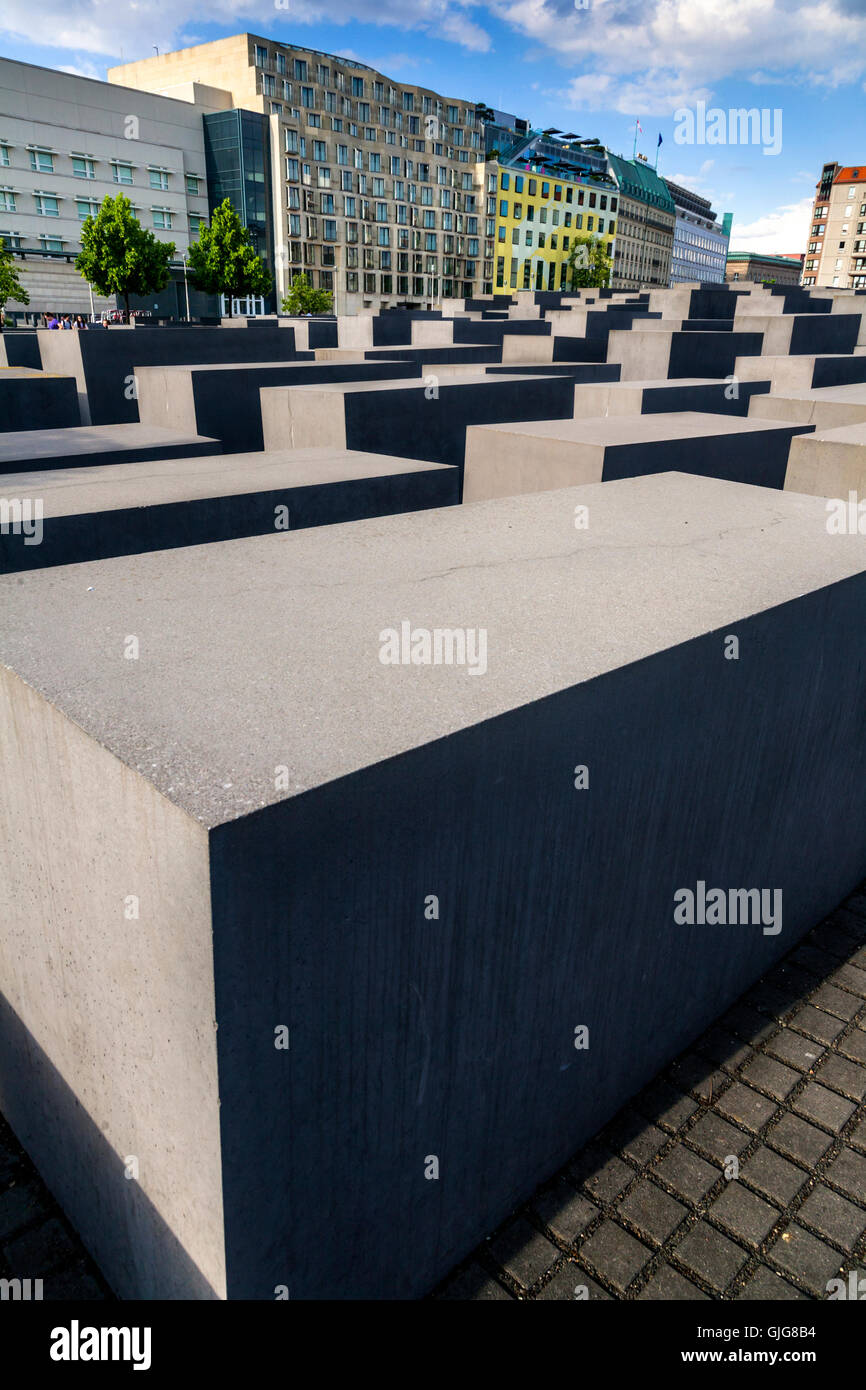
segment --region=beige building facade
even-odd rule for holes
[[[816,191],[803,270],[803,285],[859,289],[866,287],[866,164],[845,166],[830,162],[824,166]]]

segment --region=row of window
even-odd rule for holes
[[[36,191],[33,194],[36,215],[48,217],[59,217],[61,213],[60,203],[67,200],[60,195]],[[152,227],[163,230],[171,230],[178,213],[169,207],[151,206]],[[0,186],[0,212],[21,213],[25,211],[17,202],[21,195],[17,191]],[[76,205],[78,219],[83,222],[88,217],[98,215],[100,204],[97,200],[81,198],[72,200]],[[195,235],[205,219],[197,214],[189,214],[190,231]],[[140,221],[139,209],[132,208],[133,215]]]
[[[474,130],[466,131],[459,125],[449,124],[436,115],[403,117],[402,113],[390,110],[387,106],[372,107],[366,102],[353,102],[343,97],[339,102],[333,94],[325,93],[323,101],[314,88],[302,86],[299,90],[300,108],[308,113],[307,124],[321,129],[322,121],[320,111],[331,117],[331,129],[343,130],[343,120],[349,121],[349,133],[357,135],[359,126],[365,129],[364,138],[383,140],[383,135],[375,130],[376,125],[384,132],[405,132],[410,136],[441,141],[457,147],[467,147],[479,150],[481,145],[480,133]],[[266,98],[282,97],[282,102],[272,102],[270,108],[271,114],[283,115],[283,102],[290,103],[296,99],[290,82],[284,80],[279,89],[273,77],[263,76],[260,87],[261,93]],[[300,109],[292,109],[292,118],[300,120]]]
[[[70,154],[72,176],[84,179],[96,179],[96,164],[107,163],[111,168],[114,183],[130,185],[134,183],[135,164],[116,159],[100,161],[91,156]],[[60,157],[57,152],[47,147],[30,146],[28,150],[30,168],[33,172],[54,174],[60,172],[56,166],[56,160]],[[172,171],[163,166],[147,166],[149,185],[152,189],[169,190]],[[198,196],[203,192],[203,180],[198,176],[187,174],[185,180],[187,195]],[[11,146],[7,143],[0,143],[0,167],[11,167]]]
[[[344,73],[325,64],[317,63],[313,78],[313,64],[305,59],[288,59],[284,53],[277,51],[270,55],[268,48],[257,44],[255,48],[255,66],[263,71],[272,65],[279,77],[286,77],[290,70],[295,82],[306,83],[314,80],[318,86],[340,92],[349,92],[354,99],[370,97],[377,102],[386,102],[392,106],[400,105],[404,112],[420,111],[426,115],[444,109],[449,122],[471,125],[475,122],[475,111],[471,108],[462,109],[455,104],[445,104],[431,95],[421,95],[419,107],[414,91],[399,91],[391,85],[376,79],[370,80],[358,75]]]
[[[577,194],[576,204],[607,210],[609,195],[590,190],[578,185],[564,185],[515,174],[514,179],[514,195],[522,195],[526,184],[528,197],[537,196],[538,185],[540,181],[541,198],[550,198],[552,189],[553,202],[573,203],[575,190]],[[511,183],[511,174],[502,171],[499,182],[502,190],[509,191]],[[496,188],[495,175],[490,175],[488,182],[488,191],[494,193]],[[610,210],[614,213],[617,209],[617,196],[610,196]],[[499,207],[507,209],[500,215],[508,216],[506,200],[502,200]],[[514,217],[521,215],[515,211]]]
[[[510,258],[509,288],[513,289],[518,288],[518,279],[522,277],[522,289],[532,288],[534,278],[534,288],[553,290],[557,288],[561,289],[566,287],[569,268],[566,262],[547,262],[539,260],[535,262],[534,277],[531,259],[523,259],[521,271],[519,267],[518,258]],[[496,288],[505,288],[505,257],[498,257],[496,265]]]

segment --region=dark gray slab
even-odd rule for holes
[[[185,434],[154,426],[135,424],[18,431],[0,434],[0,475],[35,470],[87,466],[97,461],[103,463],[130,462],[215,453],[220,449],[219,441],[191,434]]]
[[[56,376],[29,368],[10,368],[0,368],[0,432],[76,426],[80,423],[79,405],[75,378]]]

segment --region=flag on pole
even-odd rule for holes
[[[643,131],[640,122],[639,118],[636,118],[636,128],[639,133],[643,134]]]
[[[658,137],[657,148],[659,145],[660,147],[663,142],[663,138],[661,133],[659,133]]]

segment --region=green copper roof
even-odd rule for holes
[[[639,160],[629,160],[608,151],[609,161],[622,193],[650,205],[661,208],[670,213],[675,215],[675,205],[666,185],[651,166]]]

